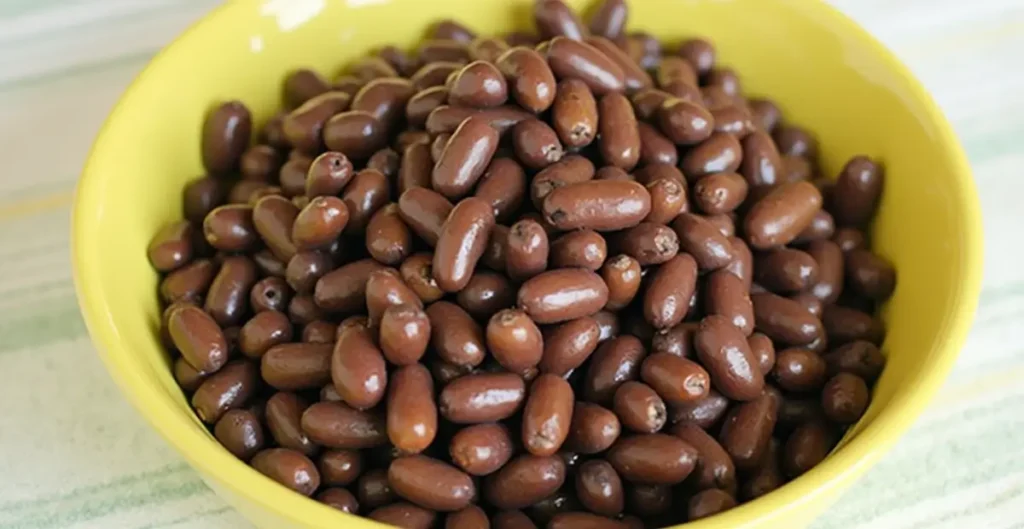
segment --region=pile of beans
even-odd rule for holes
[[[605,0],[586,25],[559,0],[535,2],[536,32],[481,38],[452,20],[440,23],[411,55],[391,46],[351,64],[331,83],[312,70],[297,70],[283,81],[284,109],[254,134],[250,111],[238,100],[220,104],[207,115],[200,142],[206,175],[184,189],[184,219],[162,228],[149,246],[149,259],[161,276],[162,340],[172,353],[174,374],[199,416],[228,451],[286,487],[346,512],[413,528],[653,528],[703,518],[770,492],[819,463],[869,404],[869,388],[881,373],[883,328],[871,311],[894,291],[895,270],[867,248],[865,232],[880,198],[883,174],[879,164],[864,156],[853,157],[834,180],[820,177],[816,139],[785,119],[769,99],[744,97],[737,72],[716,63],[714,46],[699,37],[666,47],[648,34],[623,32],[628,13],[622,0]]]

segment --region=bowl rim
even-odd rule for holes
[[[99,268],[89,251],[99,217],[93,206],[103,190],[103,173],[97,169],[99,154],[109,147],[109,133],[163,57],[176,51],[176,45],[204,29],[222,24],[235,10],[248,7],[243,3],[224,3],[207,14],[158,52],[125,90],[96,136],[76,190],[71,218],[71,252],[73,276],[79,307],[98,354],[123,394],[152,427],[192,465],[208,484],[212,480],[232,493],[299,526],[328,527],[343,521],[353,527],[381,527],[370,519],[348,515],[288,490],[228,453],[213,438],[180,413],[167,394],[134,375],[122,358],[130,357],[115,322],[110,316],[110,302],[100,285]],[[946,379],[965,341],[977,307],[981,285],[983,237],[980,206],[968,160],[950,124],[929,93],[897,57],[855,21],[822,0],[814,0],[801,7],[829,25],[844,27],[857,44],[886,64],[921,104],[956,175],[956,201],[963,218],[961,228],[963,280],[954,289],[947,325],[941,329],[937,342],[945,344],[930,359],[930,368],[915,376],[916,391],[898,393],[877,416],[837,451],[812,470],[768,494],[716,516],[687,524],[686,528],[701,529],[751,527],[827,495],[835,486],[872,465],[914,422]]]

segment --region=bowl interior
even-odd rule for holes
[[[159,309],[155,293],[158,278],[145,259],[147,242],[161,225],[181,217],[181,188],[201,173],[198,135],[206,109],[224,99],[243,99],[261,124],[278,108],[283,75],[296,67],[311,67],[331,77],[351,60],[380,45],[393,43],[409,49],[420,41],[429,22],[453,16],[483,35],[530,27],[530,0],[364,0],[354,1],[295,0],[291,2],[239,2],[220,8],[161,54],[127,92],[101,133],[80,184],[74,218],[74,257],[80,301],[91,333],[114,378],[150,422],[220,491],[262,526],[328,527],[342,522],[334,511],[284,491],[223,451],[193,414],[170,373],[168,359],[158,342]],[[890,360],[865,417],[824,464],[775,493],[694,526],[735,527],[786,519],[795,522],[825,507],[824,501],[872,462],[907,427],[939,385],[959,349],[974,310],[980,276],[980,224],[976,197],[964,158],[942,115],[906,70],[865,33],[823,3],[776,0],[647,0],[631,4],[629,28],[645,30],[673,44],[688,35],[708,35],[718,46],[720,63],[739,71],[745,94],[771,96],[783,110],[787,120],[817,132],[825,174],[834,175],[849,156],[864,153],[883,160],[887,174],[884,198],[872,234],[875,249],[898,268],[898,288],[883,312],[888,332],[884,349]],[[572,1],[578,8],[592,2]]]

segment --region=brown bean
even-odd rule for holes
[[[506,256],[508,245],[509,228],[505,226],[496,224],[491,231],[484,254],[481,258],[480,263],[494,271],[502,272],[506,272]]]
[[[445,104],[448,98],[449,91],[447,87],[443,86],[433,86],[419,91],[410,98],[405,107],[406,122],[411,126],[416,127],[423,127],[430,113],[438,107]]]
[[[422,187],[413,187],[403,192],[398,202],[398,212],[402,219],[415,234],[431,246],[436,246],[444,225],[453,208],[452,204],[443,196],[432,190]]]
[[[251,358],[259,358],[274,346],[290,342],[293,336],[293,330],[292,325],[287,316],[281,312],[274,310],[265,310],[256,314],[242,326],[239,336],[239,348],[243,354]]]
[[[214,434],[218,441],[230,452],[243,461],[248,460],[264,446],[264,439],[262,427],[257,416],[248,410],[234,409],[226,412],[215,425]]]
[[[424,354],[429,343],[431,332],[431,325],[425,312],[415,304],[400,304],[388,307],[383,313],[379,326],[379,343],[384,357],[390,362],[396,365],[409,365],[418,361]]]
[[[459,424],[471,424],[504,420],[516,412],[525,399],[525,384],[520,376],[510,373],[479,373],[463,376],[452,381],[443,388],[439,398],[441,415],[450,421]]]
[[[646,353],[642,342],[634,336],[628,335],[622,335],[601,344],[595,352],[585,375],[583,383],[583,395],[586,400],[600,404],[610,404],[614,393],[621,384],[629,380],[639,379],[641,363]]]
[[[326,80],[317,72],[309,69],[297,69],[286,75],[283,85],[283,90],[284,100],[286,107],[295,108],[300,106],[307,101],[319,95],[329,91],[330,87]]]
[[[272,347],[265,352],[261,358],[261,375],[266,383],[278,390],[287,391],[310,389],[322,386],[330,380],[330,360],[332,344],[294,343],[284,343]]]
[[[368,158],[377,151],[386,146],[387,140],[386,126],[371,113],[359,110],[350,110],[333,115],[324,125],[322,135],[324,143],[329,150],[342,152],[350,158],[359,160]]]
[[[669,406],[670,418],[670,423],[677,424],[692,423],[706,430],[712,429],[724,416],[730,403],[728,399],[713,389],[703,398],[693,402]]]
[[[514,373],[522,373],[538,364],[541,360],[544,350],[544,339],[540,330],[524,311],[516,309],[504,309],[494,314],[490,319],[486,329],[486,340],[487,348],[501,366]]]
[[[863,379],[851,373],[839,373],[828,380],[822,391],[821,403],[825,416],[836,423],[844,425],[857,422],[865,412],[870,399],[869,389]]]
[[[678,153],[676,147],[669,138],[662,134],[658,129],[651,125],[642,121],[637,124],[640,141],[640,153],[639,162],[641,166],[655,164],[665,164],[675,166],[678,162]],[[637,115],[638,118],[642,117]]]
[[[658,112],[662,104],[673,97],[673,95],[660,89],[647,88],[639,91],[632,95],[631,98],[636,116],[643,121],[647,121],[656,120]]]
[[[753,255],[746,243],[742,239],[733,236],[728,238],[734,254],[734,258],[724,269],[740,278],[743,282],[745,289],[749,291],[753,280]]]
[[[458,304],[478,320],[486,320],[499,311],[515,304],[515,295],[516,291],[505,275],[481,270],[474,273],[466,287],[457,294],[456,299]]]
[[[662,264],[654,271],[646,290],[643,301],[643,311],[646,321],[657,329],[666,329],[674,326],[682,321],[688,310],[688,304],[696,288],[697,272],[697,263],[690,254],[681,253]]]
[[[782,466],[787,475],[793,478],[800,476],[824,460],[836,442],[835,434],[829,426],[821,421],[809,421],[797,427],[790,435],[785,444],[782,459]]]
[[[495,222],[492,210],[489,204],[483,200],[475,197],[469,197],[460,202],[452,211],[443,225],[434,256],[432,269],[434,278],[441,289],[448,292],[456,292],[464,288],[469,281],[474,269],[487,247],[487,241]]]
[[[451,460],[464,471],[475,476],[485,476],[498,470],[512,457],[514,449],[512,440],[507,428],[500,424],[486,423],[465,427],[460,430],[452,437],[449,449]]]
[[[705,285],[705,313],[709,315],[720,315],[726,318],[747,337],[753,332],[755,322],[752,303],[747,290],[741,279],[725,269],[720,269],[710,274]]]
[[[402,117],[407,103],[416,92],[411,82],[407,79],[396,77],[384,77],[371,80],[362,87],[354,96],[350,108],[355,111],[365,111],[371,115],[387,128],[395,125],[397,120]]]
[[[613,409],[624,427],[640,433],[653,433],[659,431],[665,425],[667,418],[667,411],[665,402],[649,385],[633,381],[627,381],[618,387],[613,397]]]
[[[718,437],[721,444],[730,455],[737,469],[743,471],[755,469],[766,453],[777,418],[778,402],[767,392],[754,400],[740,404],[731,410],[724,423]]]
[[[445,525],[445,529],[490,529],[490,524],[487,515],[482,508],[476,505],[471,505],[463,509],[449,514],[446,518]]]
[[[588,44],[562,36],[552,38],[548,46],[546,52],[548,63],[556,77],[560,79],[578,79],[582,81],[598,96],[611,92],[622,92],[625,88],[625,77],[623,71],[613,60],[596,48]]]
[[[786,482],[779,466],[779,458],[780,446],[778,441],[772,439],[761,462],[751,471],[749,476],[740,486],[739,495],[741,499],[750,500],[762,496],[782,486]]]
[[[531,201],[538,209],[542,209],[544,200],[554,189],[576,183],[589,181],[593,179],[595,175],[594,165],[586,158],[578,155],[568,155],[558,162],[549,166],[538,173],[533,179],[530,186]]]
[[[814,258],[806,252],[789,248],[776,248],[758,255],[755,264],[755,282],[772,292],[790,292],[806,290],[818,280],[818,265]]]
[[[755,358],[758,359],[762,373],[770,373],[776,362],[776,354],[774,346],[770,338],[763,334],[758,332],[750,335],[747,339],[749,347]]]
[[[590,317],[582,317],[545,329],[543,341],[543,356],[538,367],[542,373],[550,373],[560,376],[567,376],[586,361],[597,347],[600,336],[600,328],[596,320]]]
[[[695,206],[707,215],[714,215],[732,212],[738,208],[746,198],[748,193],[748,183],[740,174],[727,172],[712,174],[701,178],[693,186],[694,202]]]
[[[317,282],[314,292],[314,298],[317,306],[327,311],[345,313],[357,312],[366,309],[366,284],[371,273],[383,267],[372,259],[363,259],[342,266],[321,277]]]
[[[506,271],[513,280],[521,280],[528,279],[541,273],[546,269],[550,248],[547,235],[543,227],[536,221],[525,219],[517,222],[511,226],[506,243]]]
[[[715,132],[702,142],[688,150],[680,161],[680,168],[691,183],[703,177],[714,173],[729,172],[734,172],[738,170],[742,157],[742,147],[739,141],[731,134],[720,132]]]
[[[825,361],[813,351],[797,348],[779,350],[775,360],[775,366],[772,370],[772,376],[779,387],[787,391],[802,392],[818,390],[825,382]]]
[[[193,230],[192,225],[187,219],[166,225],[153,237],[147,248],[147,255],[152,266],[159,272],[168,272],[181,267],[193,259]]]
[[[620,421],[614,412],[606,408],[588,402],[578,401],[575,404],[569,435],[566,441],[566,446],[571,450],[585,454],[593,454],[602,452],[611,446],[619,436],[621,431]]]
[[[619,310],[630,304],[638,292],[641,284],[641,267],[637,259],[628,255],[620,254],[608,260],[601,269],[601,276],[609,291],[608,301],[605,307],[610,310]]]
[[[599,269],[604,262],[607,252],[607,244],[601,235],[591,230],[580,230],[563,235],[551,243],[550,251],[552,268],[583,268],[595,271]]]
[[[682,482],[695,468],[697,460],[697,451],[690,445],[678,438],[667,434],[653,433],[620,438],[607,453],[607,459],[623,479],[634,483],[671,485]]]
[[[363,466],[362,458],[359,451],[353,450],[328,450],[320,455],[318,467],[324,486],[343,487],[353,483],[362,472]]]
[[[257,202],[252,211],[253,224],[260,236],[277,258],[283,262],[287,262],[294,255],[297,250],[291,235],[294,223],[299,213],[299,209],[289,200],[281,196],[271,195],[262,198]]]
[[[297,295],[292,298],[288,307],[288,314],[293,323],[300,325],[305,325],[315,321],[324,319],[326,317],[322,310],[317,306],[313,296],[307,295]]]
[[[625,254],[633,258],[642,266],[658,265],[668,261],[677,255],[679,248],[678,235],[671,229],[662,224],[645,221],[632,228],[619,232],[612,238],[613,246]]]
[[[656,79],[659,86],[664,88],[677,82],[681,82],[690,85],[697,85],[697,73],[692,64],[683,57],[669,55],[661,58],[658,63],[656,70]]]
[[[311,496],[320,485],[320,477],[315,465],[309,458],[297,451],[284,448],[270,448],[257,453],[252,459],[251,464],[256,470],[284,486],[305,496]]]
[[[323,251],[314,250],[298,252],[288,261],[285,273],[285,278],[289,285],[296,293],[304,295],[312,293],[318,280],[332,270],[336,264],[330,255]]]
[[[700,105],[677,98],[671,98],[662,103],[657,112],[657,118],[660,129],[668,139],[678,145],[694,145],[702,143],[710,137],[714,131],[714,123],[712,115]]]
[[[250,292],[257,279],[257,271],[253,262],[245,256],[231,256],[224,259],[219,270],[207,292],[204,308],[220,326],[225,327],[239,324],[249,311],[248,301]]]
[[[174,346],[180,352],[187,363],[201,373],[211,373],[217,371],[228,361],[228,345],[223,333],[215,320],[201,309],[193,305],[181,304],[173,307],[167,315],[167,329]]]
[[[392,489],[388,480],[387,468],[375,468],[368,471],[362,475],[357,483],[356,488],[359,501],[362,506],[366,508],[372,508],[392,503],[398,500],[397,496]],[[410,507],[416,507],[410,504],[399,503],[393,505],[407,505]],[[424,527],[431,527],[429,524]]]
[[[283,278],[273,277],[267,277],[257,282],[250,291],[250,306],[255,313],[270,310],[282,312],[286,310],[293,292]]]
[[[366,228],[366,245],[369,255],[382,264],[394,266],[400,264],[412,252],[412,234],[400,215],[398,203],[391,203],[378,210],[370,219]]]
[[[301,337],[302,342],[309,343],[329,344],[334,342],[337,330],[337,325],[328,321],[320,320],[316,320],[305,325],[302,330]]]
[[[435,39],[433,40],[428,40],[421,44],[418,49],[418,59],[421,64],[426,64],[445,61],[450,62],[465,63],[469,60],[468,43],[459,40],[443,39]]]
[[[474,39],[469,45],[468,50],[471,59],[496,64],[503,53],[510,49],[509,44],[504,40],[498,37],[482,37]]]
[[[404,261],[400,268],[400,274],[407,285],[415,291],[425,305],[441,298],[444,293],[436,284],[433,278],[432,269],[432,254],[419,253],[411,256]]]
[[[316,443],[333,449],[363,449],[382,445],[388,442],[384,416],[372,411],[360,411],[352,408],[342,402],[319,402],[311,405],[303,414],[301,421],[303,431]]]
[[[802,157],[790,156],[782,156],[781,161],[782,165],[781,182],[789,182],[803,180],[810,180],[816,176],[817,170],[813,163]]]
[[[856,309],[849,308],[838,305],[830,305],[825,307],[821,320],[830,343],[835,346],[858,340],[865,340],[879,346],[886,335],[882,322],[869,314]]]
[[[668,353],[653,353],[644,359],[640,372],[641,379],[653,388],[665,402],[674,405],[699,400],[706,396],[711,387],[711,383],[708,372],[698,364],[688,359]]]
[[[623,511],[625,504],[624,488],[621,479],[609,463],[603,460],[589,460],[582,464],[576,473],[575,486],[580,502],[591,511],[604,516],[615,516]]]
[[[739,104],[733,104],[712,109],[711,113],[714,123],[714,130],[717,132],[724,132],[732,134],[739,138],[743,138],[756,131],[757,129],[749,111]],[[766,134],[767,139],[772,139]]]
[[[349,221],[344,230],[345,234],[362,235],[365,231],[369,221],[374,213],[385,206],[390,200],[390,184],[386,176],[374,169],[365,169],[358,172],[344,191],[341,198],[345,203],[349,212]]]
[[[831,377],[842,372],[846,372],[856,375],[869,382],[874,382],[881,373],[886,361],[876,345],[864,340],[856,340],[843,345],[823,356],[826,363],[828,373]]]
[[[542,273],[526,281],[520,288],[518,295],[518,305],[536,322],[542,324],[556,323],[594,314],[608,302],[608,288],[600,276],[588,270],[580,269],[558,269]]]
[[[442,360],[456,365],[471,367],[479,365],[484,359],[486,353],[484,332],[481,328],[464,309],[453,303],[445,301],[439,301],[430,305],[426,310],[432,330],[431,337],[433,348]]]
[[[540,0],[534,3],[533,12],[534,23],[542,37],[550,39],[560,35],[580,42],[588,33],[574,11],[561,0]]]
[[[694,521],[705,518],[732,508],[736,506],[737,502],[728,492],[721,490],[712,488],[703,491],[690,498],[687,508],[687,520]]]
[[[727,397],[736,400],[748,401],[758,397],[764,386],[759,357],[754,356],[742,331],[736,327],[730,319],[719,315],[709,315],[703,319],[694,339],[694,346],[701,364],[708,369],[712,382],[717,390]]]
[[[325,488],[315,496],[318,501],[348,514],[356,514],[359,509],[359,505],[355,496],[347,490],[342,488]]]
[[[309,165],[304,184],[306,196],[311,198],[319,196],[334,196],[339,194],[351,180],[355,174],[351,163],[346,155],[340,152],[328,151],[317,156]]]
[[[855,249],[845,253],[845,275],[847,283],[854,292],[874,301],[885,301],[891,296],[895,288],[896,280],[896,272],[890,262],[866,249]]]
[[[349,94],[342,92],[326,91],[309,99],[286,115],[282,122],[283,134],[291,146],[304,153],[315,154],[323,149],[323,142],[322,135],[326,124],[331,117],[348,109],[352,98]]]
[[[642,89],[651,87],[653,83],[651,76],[624,51],[609,39],[601,36],[593,36],[585,39],[586,43],[595,48],[606,56],[622,70],[625,90],[632,93]]]
[[[697,450],[698,458],[696,468],[691,476],[691,480],[698,490],[717,489],[732,491],[736,489],[736,474],[734,465],[728,454],[719,442],[697,425],[693,423],[681,423],[672,428],[671,433],[686,442]]]
[[[207,172],[215,175],[229,173],[237,168],[239,159],[247,147],[251,137],[252,121],[251,113],[241,101],[229,101],[220,104],[206,115],[203,126],[201,140],[201,151],[203,165]]]
[[[783,172],[782,162],[774,142],[769,134],[764,131],[755,131],[745,137],[742,141],[743,158],[739,170],[751,187],[772,186],[782,182]]]
[[[330,364],[331,379],[344,402],[356,409],[364,410],[374,407],[384,398],[387,385],[387,375],[386,364],[382,353],[375,343],[370,331],[366,327],[354,326],[340,331],[333,349]]]
[[[484,498],[498,509],[517,509],[526,507],[536,503],[557,491],[565,481],[566,469],[564,462],[559,456],[536,456],[525,454],[515,458],[495,473],[487,477],[484,482]]]
[[[487,168],[476,187],[473,195],[488,202],[492,207],[495,218],[500,222],[509,220],[520,208],[524,200],[527,189],[527,178],[523,169],[515,159],[506,157],[495,157]]]
[[[629,100],[623,94],[612,92],[601,97],[598,105],[600,118],[598,123],[599,139],[599,148],[603,159],[607,164],[621,168],[628,171],[634,168],[639,160],[641,144],[637,120]]]
[[[410,78],[415,89],[419,92],[435,87],[445,87],[447,78],[462,69],[464,64],[463,62],[446,61],[436,61],[423,64]]]
[[[664,353],[686,358],[693,357],[693,336],[697,329],[698,324],[695,322],[683,322],[671,328],[662,330],[657,333],[652,337],[651,344],[651,353]]]
[[[468,194],[478,179],[482,176],[497,148],[499,136],[497,131],[484,119],[477,117],[471,117],[462,123],[454,132],[433,170],[431,182],[434,189],[453,201]]]
[[[765,249],[790,243],[803,230],[807,227],[823,203],[821,193],[809,182],[796,182],[779,185],[766,196],[754,204],[744,220],[744,224],[747,240],[754,248]]]
[[[586,512],[562,512],[552,517],[547,527],[550,529],[626,529],[626,525],[622,522],[609,518]]]
[[[369,518],[378,522],[389,525],[410,529],[429,529],[434,526],[436,519],[436,512],[412,504],[403,502],[397,502],[375,509],[368,514]]]
[[[758,293],[750,296],[754,306],[755,322],[755,327],[774,341],[792,345],[803,345],[810,344],[824,335],[822,322],[808,312],[805,308],[795,301],[770,293]]]
[[[255,365],[247,361],[236,361],[228,364],[212,375],[204,379],[192,396],[191,403],[198,417],[208,424],[215,424],[227,410],[242,407],[255,392],[259,384],[259,378]]]
[[[216,178],[209,176],[190,181],[184,188],[182,195],[182,209],[184,218],[197,226],[202,225],[207,215],[218,206],[222,205],[227,198],[230,189],[228,183]]]
[[[723,234],[703,217],[689,213],[682,213],[672,222],[672,228],[679,237],[680,249],[692,255],[701,270],[713,270],[727,266],[734,259],[733,246]]]
[[[571,386],[562,377],[549,373],[545,373],[538,376],[531,384],[529,396],[524,406],[522,428],[522,443],[527,451],[536,456],[549,456],[555,454],[562,445],[569,433],[570,422],[573,414],[574,393]]]
[[[586,228],[602,231],[613,231],[628,228],[639,224],[651,211],[651,197],[645,188],[637,182],[608,180],[593,180],[554,188],[544,199],[543,210],[545,220],[560,230],[568,230]]]
[[[414,363],[395,370],[392,375],[387,398],[387,430],[389,439],[395,448],[407,454],[419,453],[426,449],[433,441],[437,432],[438,420],[437,407],[434,400],[434,387],[430,372],[422,364]]]
[[[632,58],[643,68],[648,70],[653,69],[661,58],[662,53],[661,44],[659,40],[650,34],[642,32],[633,32],[628,35],[626,45],[627,51]]]
[[[203,233],[206,241],[216,249],[231,252],[241,252],[249,249],[258,242],[259,238],[253,223],[253,208],[247,205],[230,204],[218,207],[209,212],[203,221]]]
[[[508,87],[505,79],[497,67],[489,62],[478,60],[467,65],[458,72],[449,90],[448,104],[478,108],[496,107],[505,103],[508,97]]]
[[[303,251],[327,247],[342,233],[349,219],[348,207],[341,199],[331,196],[318,196],[311,199],[309,204],[299,212],[293,223],[291,231],[291,239],[298,250]]]
[[[599,5],[591,16],[589,26],[590,32],[595,35],[599,35],[613,41],[623,35],[628,15],[628,8],[624,0],[604,0]]]
[[[520,106],[533,113],[538,113],[548,110],[555,98],[556,87],[554,75],[544,58],[534,50],[522,47],[516,47],[504,52],[495,63],[506,79],[512,96]]]
[[[879,164],[864,156],[855,156],[846,163],[836,180],[835,187],[830,205],[830,211],[840,225],[847,226],[862,227],[872,219],[876,211],[884,183],[884,170]]]
[[[265,412],[267,427],[275,442],[281,447],[297,451],[310,458],[316,455],[318,448],[301,429],[301,415],[308,406],[303,399],[292,393],[284,392],[277,392],[266,401]]]

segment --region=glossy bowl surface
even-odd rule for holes
[[[216,102],[231,98],[243,99],[262,124],[279,105],[281,81],[289,70],[306,65],[331,76],[345,63],[384,43],[414,47],[431,22],[452,16],[482,34],[529,27],[531,0],[267,0],[232,2],[216,10],[158,55],[126,92],[97,139],[78,188],[73,219],[73,262],[79,302],[97,349],[127,398],[225,500],[262,528],[368,528],[380,525],[343,514],[284,489],[224,451],[192,412],[172,376],[158,337],[157,277],[146,260],[146,244],[161,225],[181,217],[181,188],[201,173],[198,136],[205,111]],[[896,264],[898,289],[883,311],[888,333],[884,348],[890,359],[867,414],[823,464],[777,491],[721,515],[686,526],[695,529],[802,526],[826,508],[859,475],[872,465],[914,421],[941,385],[963,343],[975,311],[981,274],[982,236],[978,201],[968,164],[944,116],[908,70],[857,25],[824,3],[806,0],[645,0],[632,2],[629,25],[673,42],[699,33],[715,40],[720,62],[740,72],[745,94],[772,96],[790,120],[818,133],[826,175],[835,175],[847,157],[861,152],[880,158],[888,169],[884,197],[872,234],[875,249]]]

